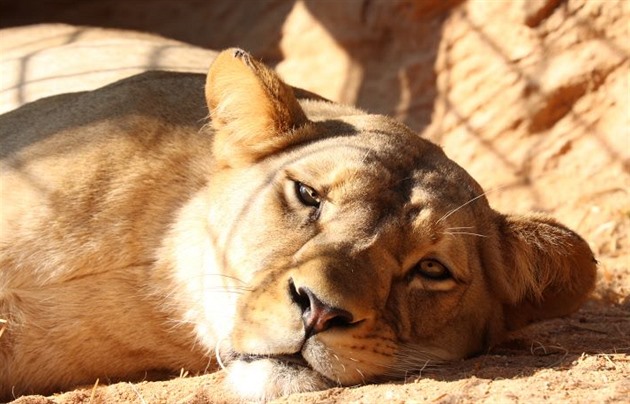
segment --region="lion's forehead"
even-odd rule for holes
[[[467,173],[446,157],[440,149],[424,140],[397,133],[363,131],[357,134],[325,138],[294,151],[287,161],[291,162],[284,167],[291,172],[289,177],[313,187],[326,200],[320,216],[321,233],[318,239],[338,246],[338,240],[352,239],[355,245],[373,244],[377,239],[385,240],[391,254],[401,259],[426,245],[437,243],[445,229],[460,226],[475,228],[476,216],[470,213],[470,205],[465,204],[482,193]],[[449,215],[452,210],[458,213]]]
[[[377,131],[361,131],[355,134],[332,136],[311,144],[298,151],[298,157],[292,156],[288,167],[309,185],[319,189],[331,200],[340,203],[355,200],[385,204],[389,211],[407,209],[406,205],[438,205],[445,208],[464,203],[480,194],[482,190],[469,175],[452,161],[435,145],[408,133]]]

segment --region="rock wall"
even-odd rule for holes
[[[490,199],[503,209],[522,211],[535,209],[550,212],[586,236],[602,262],[602,274],[615,278],[616,268],[628,267],[628,225],[630,214],[629,193],[630,111],[628,77],[630,47],[629,32],[630,2],[575,0],[564,1],[496,2],[473,0],[454,10],[446,21],[436,63],[438,96],[434,105],[431,137],[439,142],[491,192]],[[622,295],[628,296],[627,280]]]

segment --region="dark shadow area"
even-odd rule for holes
[[[409,375],[407,382],[418,376],[443,381],[455,381],[474,377],[491,380],[529,377],[544,369],[553,369],[559,371],[567,371],[577,366],[588,356],[595,357],[594,362],[601,362],[602,366],[614,366],[613,360],[630,353],[630,297],[620,304],[606,304],[594,301],[589,302],[578,312],[568,317],[548,320],[533,324],[512,334],[510,338],[481,355],[455,363],[432,366],[415,375]]]
[[[91,125],[113,121],[121,117],[121,111],[133,111],[134,115],[126,115],[127,120],[146,116],[155,118],[164,125],[188,127],[197,121],[198,127],[193,129],[199,130],[203,124],[208,113],[203,92],[205,78],[204,74],[165,72],[147,72],[112,84],[100,90],[102,96],[110,102],[97,101],[92,97],[83,98],[83,93],[69,93],[46,98],[30,103],[16,110],[7,113],[2,117],[11,123],[28,129],[18,134],[14,133],[11,127],[3,127],[0,136],[6,141],[0,151],[0,158],[9,157],[35,140],[42,141],[50,136],[69,131],[74,128],[87,128]],[[36,123],[32,121],[32,115],[54,116],[61,110],[70,111],[66,119],[40,120]],[[182,91],[176,92],[168,92],[169,85],[174,85]],[[162,101],[156,104],[151,101],[152,97],[158,98]],[[126,87],[124,93],[116,90],[121,86]],[[9,164],[13,165],[20,163],[10,159]],[[125,120],[121,119],[119,124],[126,125]],[[121,127],[121,133],[125,133],[125,129]],[[154,137],[155,142],[161,140]]]
[[[0,28],[45,23],[60,23],[134,30],[153,33],[209,49],[218,50],[235,46],[242,47],[272,64],[277,63],[282,57],[279,47],[282,23],[293,6],[294,0],[269,0],[240,2],[196,0],[145,0],[128,2],[115,0],[0,0]],[[243,27],[237,31],[233,27]],[[265,19],[259,18],[264,13]]]
[[[398,116],[416,131],[429,125],[436,94],[434,66],[442,31],[441,27],[450,10],[463,0],[393,0],[306,0],[304,5],[308,11],[330,34],[357,67],[357,77],[342,90],[342,97],[371,112]],[[280,42],[287,17],[296,4],[296,0],[268,0],[236,2],[199,0],[128,2],[117,0],[0,0],[0,28],[41,23],[62,23],[128,29],[155,33],[209,49],[218,50],[235,46],[244,48],[270,65],[275,65],[283,59]],[[312,43],[313,51],[317,50],[318,43]]]

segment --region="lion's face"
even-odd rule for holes
[[[331,108],[319,101],[303,101],[300,106],[289,91],[274,75],[239,51],[224,52],[215,63],[209,75],[206,92],[217,134],[214,149],[220,168],[209,185],[212,199],[208,228],[219,252],[217,258],[227,279],[238,280],[239,295],[227,343],[236,360],[232,367],[233,382],[244,394],[259,397],[313,389],[334,383],[345,385],[401,376],[430,364],[465,357],[493,344],[510,328],[575,309],[592,285],[593,265],[589,249],[578,236],[554,222],[538,217],[524,219],[507,217],[491,210],[480,186],[436,146],[420,138],[404,126],[385,117],[367,115],[350,108]],[[242,379],[251,373],[262,379],[258,387]],[[244,81],[248,86],[241,102],[238,94]]]
[[[235,197],[223,200],[236,215],[220,220],[228,274],[241,280],[247,287],[240,298],[231,339],[235,351],[252,355],[301,355],[316,370],[331,379],[346,384],[355,384],[382,374],[396,374],[398,360],[407,364],[397,370],[403,374],[412,361],[419,367],[428,360],[445,360],[459,357],[481,348],[484,324],[490,319],[478,317],[474,302],[490,298],[483,281],[477,238],[494,237],[493,230],[486,225],[492,212],[484,199],[465,205],[482,194],[480,187],[436,147],[381,117],[355,116],[339,121],[316,122],[315,127],[329,137],[297,148],[253,166],[227,170]],[[216,205],[216,212],[227,212],[226,206]]]

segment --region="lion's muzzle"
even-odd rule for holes
[[[316,334],[327,330],[333,327],[347,327],[353,324],[353,315],[349,311],[339,308],[333,307],[323,302],[318,297],[310,288],[306,287],[295,288],[294,282],[291,278],[289,281],[289,288],[292,299],[300,308],[302,312],[302,319],[305,331],[305,340]]]

